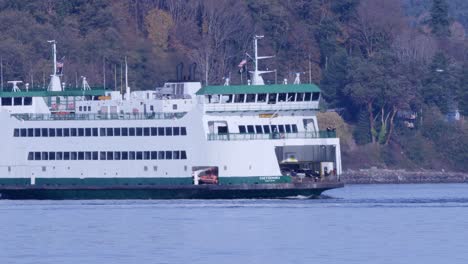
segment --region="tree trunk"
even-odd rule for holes
[[[390,126],[388,135],[386,140],[385,145],[388,145],[392,135],[394,128],[394,119],[396,115],[396,114],[398,111],[396,107],[393,107],[391,119],[390,117]]]
[[[374,132],[375,131],[374,124],[374,118],[373,111],[372,102],[368,102],[367,104],[367,108],[369,115],[369,119],[370,125],[369,123],[371,135],[371,141],[374,145],[376,142]]]

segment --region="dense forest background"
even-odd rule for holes
[[[346,122],[334,121],[343,139],[343,156],[346,168],[372,167],[468,171],[468,129],[462,117],[468,115],[468,0],[204,0],[0,0],[0,54],[4,80],[20,79],[38,86],[45,84],[51,71],[51,49],[47,40],[55,39],[58,43],[59,55],[64,61],[64,82],[73,86],[81,76],[86,76],[91,85],[104,86],[108,89],[118,89],[122,83],[121,70],[124,58],[128,57],[130,86],[136,89],[153,88],[176,77],[176,65],[183,62],[185,66],[184,75],[188,74],[188,66],[197,63],[197,78],[205,84],[221,84],[224,77],[230,76],[233,84],[242,82],[236,65],[252,50],[252,37],[256,34],[265,34],[265,39],[260,42],[261,55],[276,55],[275,59],[265,62],[262,68],[277,69],[277,75],[265,76],[269,84],[286,78],[292,81],[296,72],[302,72],[302,81],[318,83],[324,92],[323,110],[336,109]],[[457,109],[462,114],[461,121],[454,120]]]

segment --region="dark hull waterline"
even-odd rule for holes
[[[344,187],[343,183],[287,183],[283,184],[251,184],[229,185],[169,186],[88,186],[84,187],[70,186],[44,186],[0,187],[0,199],[19,200],[76,200],[99,199],[204,199],[268,199],[298,197],[315,197],[327,190]]]

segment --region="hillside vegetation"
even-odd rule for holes
[[[468,6],[466,0],[309,0],[291,1],[267,0],[0,0],[0,52],[4,80],[20,79],[42,87],[51,71],[50,39],[58,40],[59,56],[64,62],[64,81],[69,85],[74,85],[80,76],[86,76],[91,85],[105,85],[107,89],[118,89],[122,86],[121,72],[123,60],[127,56],[130,69],[129,84],[134,89],[150,89],[176,77],[176,65],[184,63],[183,77],[187,77],[189,65],[197,65],[196,78],[204,84],[221,84],[224,77],[230,76],[233,84],[242,82],[236,65],[252,51],[251,39],[256,34],[265,34],[265,39],[260,42],[261,55],[275,55],[275,58],[262,64],[262,68],[277,69],[277,75],[265,75],[267,83],[285,79],[292,81],[296,72],[302,72],[302,81],[318,83],[323,91],[322,109],[340,109],[343,132],[345,166],[354,167],[374,167],[468,171],[468,126],[461,121],[449,122],[446,117],[459,108],[462,115],[468,115],[468,44],[466,35],[468,24]],[[336,116],[328,116],[336,121]]]

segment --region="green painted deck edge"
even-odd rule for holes
[[[221,94],[248,94],[271,93],[287,93],[310,92],[321,92],[320,88],[314,84],[291,84],[289,85],[278,84],[274,85],[243,85],[221,86],[205,86],[195,93],[198,95]]]

